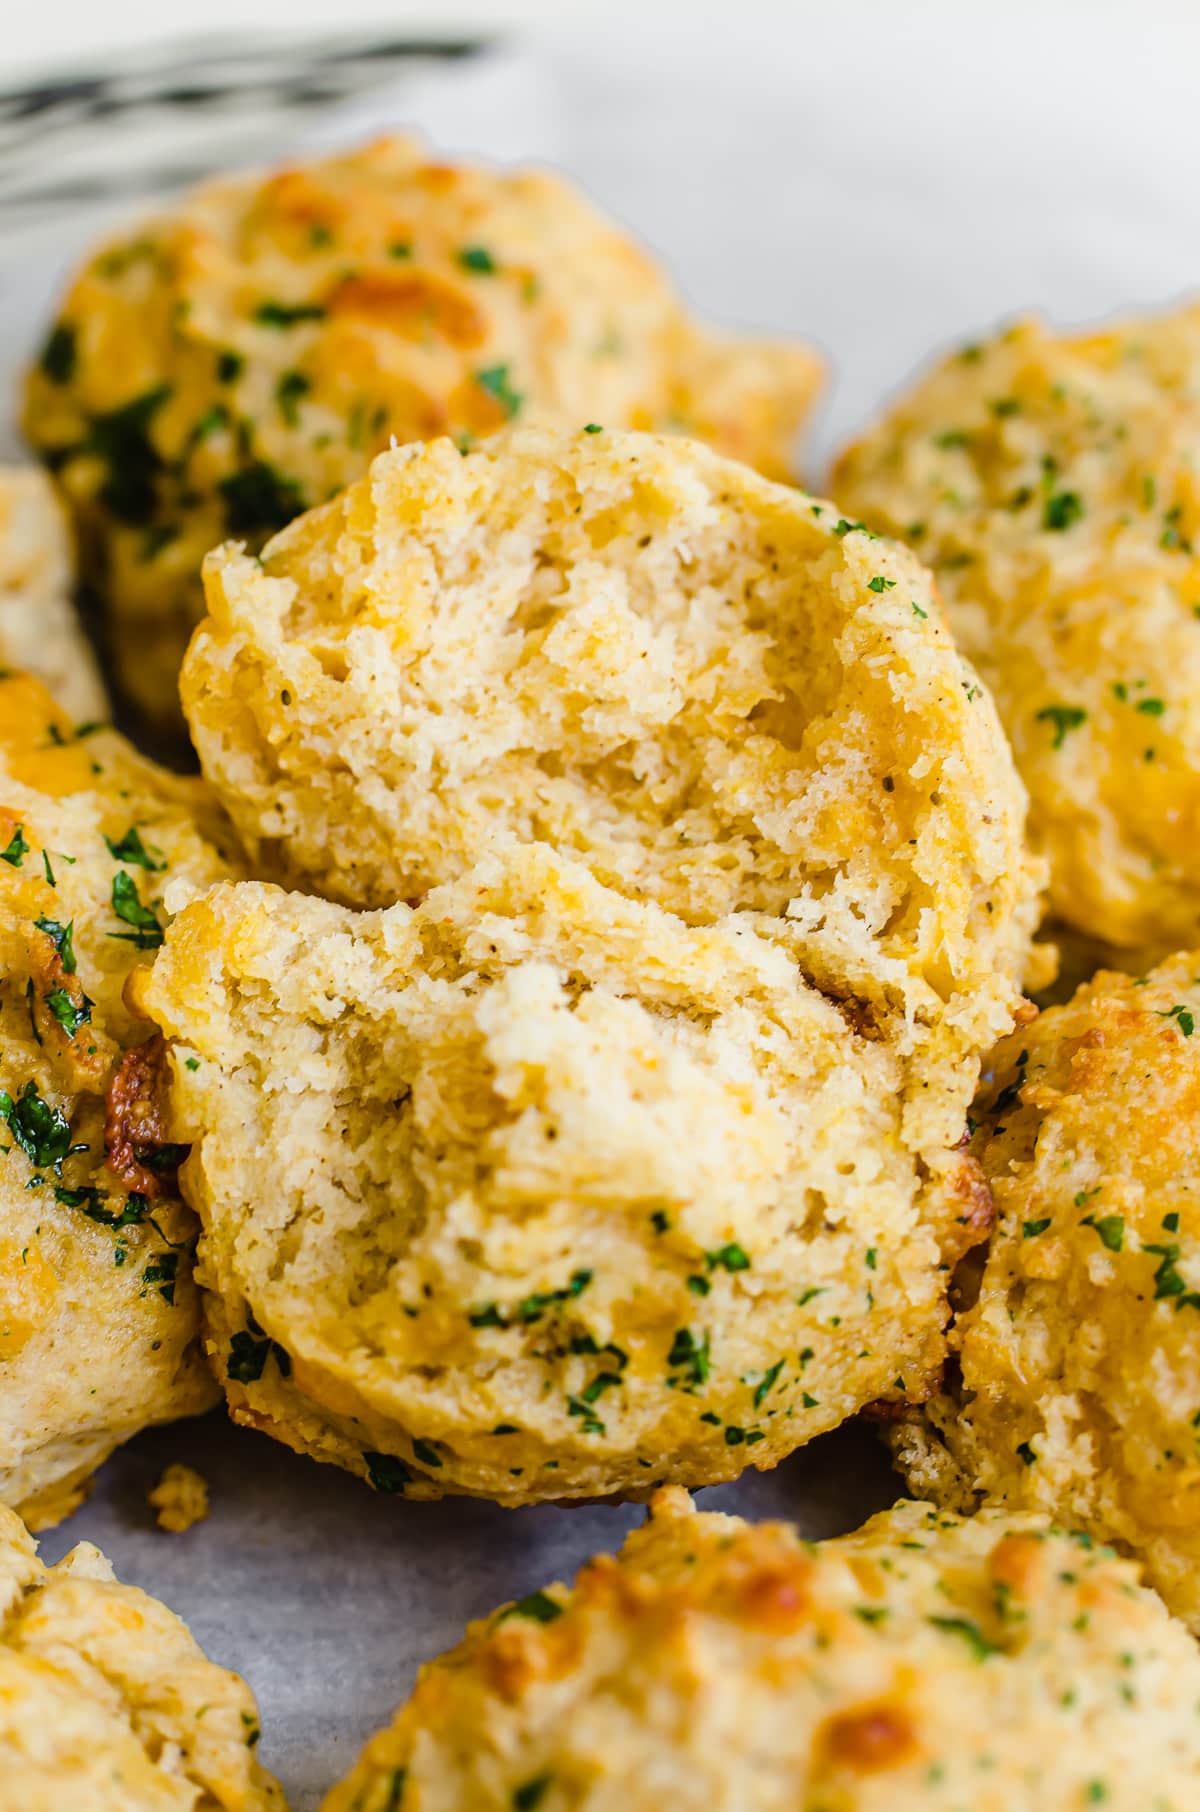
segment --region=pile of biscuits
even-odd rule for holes
[[[626,1497],[650,1508],[622,1551],[496,1612],[439,1661],[326,1802],[327,1812],[709,1812],[1188,1812],[1200,1802],[1200,351],[1200,307],[1068,339],[1027,322],[953,355],[835,465],[831,503],[788,484],[792,446],[820,379],[812,351],[721,336],[691,320],[661,270],[559,178],[434,162],[416,141],[398,140],[208,187],[94,254],[72,283],[26,383],[24,431],[44,466],[0,477],[0,1506],[0,1801],[7,1812],[243,1812],[284,1802],[256,1757],[259,1721],[247,1687],[203,1658],[180,1623],[83,1545],[47,1571],[27,1534],[71,1513],[101,1462],[136,1431],[226,1402],[233,1418],[400,1499],[466,1494],[512,1505]],[[686,1491],[767,1467],[854,1416],[874,1421],[916,1497],[833,1542],[694,1510]],[[187,731],[201,777],[158,763]]]

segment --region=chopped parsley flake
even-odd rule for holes
[[[266,300],[259,304],[254,313],[254,320],[262,325],[280,329],[289,328],[300,323],[318,321],[325,318],[326,312],[324,306],[316,303],[304,303],[288,304],[273,300]]]
[[[6,848],[0,852],[0,859],[8,863],[13,867],[18,869],[22,867],[24,857],[31,847],[23,835],[23,825],[18,823]]]
[[[294,427],[298,424],[298,403],[311,389],[311,380],[303,373],[297,370],[290,370],[283,373],[276,384],[275,395],[282,416],[287,426]]]
[[[512,1804],[515,1812],[534,1812],[541,1803],[553,1780],[553,1774],[545,1773],[528,1780],[516,1788],[512,1795]]]
[[[104,837],[110,853],[115,860],[133,866],[138,866],[149,872],[160,872],[167,867],[165,860],[158,859],[145,847],[137,827],[132,825],[122,838],[115,840]]]
[[[363,1458],[367,1467],[369,1482],[376,1491],[386,1494],[402,1494],[405,1486],[412,1478],[411,1470],[404,1462],[395,1456],[376,1452],[364,1452]]]
[[[475,382],[501,406],[507,418],[511,419],[519,412],[524,399],[511,385],[508,364],[502,364],[477,370],[474,375]]]
[[[1040,722],[1050,722],[1054,727],[1053,749],[1061,749],[1068,733],[1080,727],[1087,720],[1087,713],[1084,708],[1070,705],[1054,704],[1040,709],[1036,714],[1036,720]]]
[[[710,1271],[719,1268],[731,1273],[747,1270],[751,1265],[751,1260],[739,1242],[733,1241],[705,1255],[706,1265]]]
[[[178,1254],[172,1251],[159,1254],[148,1263],[142,1274],[142,1295],[156,1287],[159,1295],[168,1305],[173,1306],[178,1264]]]
[[[1078,493],[1068,490],[1052,493],[1046,497],[1043,508],[1043,526],[1048,532],[1063,532],[1084,515],[1084,506]]]
[[[260,459],[221,480],[218,485],[224,508],[225,528],[234,537],[254,539],[266,536],[283,527],[305,509],[303,492],[293,479],[277,471],[269,462]]]
[[[158,504],[158,479],[165,463],[149,435],[153,419],[171,395],[171,385],[160,385],[114,410],[92,416],[81,451],[94,456],[107,466],[107,475],[98,492],[99,502],[120,521],[137,526],[148,522]]]
[[[505,1328],[514,1325],[526,1325],[538,1321],[548,1309],[579,1296],[592,1280],[593,1274],[590,1269],[581,1269],[573,1273],[567,1285],[560,1289],[534,1293],[519,1301],[510,1311],[493,1302],[483,1304],[469,1312],[468,1318],[471,1326]]]
[[[68,990],[57,986],[46,994],[46,1003],[49,1011],[68,1037],[72,1037],[81,1025],[90,1022],[93,1001],[84,993],[78,1004]]]
[[[0,1090],[0,1118],[5,1121],[17,1144],[34,1166],[43,1167],[59,1165],[70,1149],[71,1134],[69,1122],[60,1110],[41,1096],[35,1083],[30,1080],[15,1101],[5,1090]]]
[[[982,1661],[998,1651],[997,1646],[990,1641],[973,1621],[963,1617],[934,1615],[926,1619],[932,1626],[944,1632],[957,1635],[967,1643],[976,1659]]]
[[[529,1593],[502,1613],[502,1617],[522,1616],[541,1623],[548,1623],[555,1620],[563,1614],[563,1606],[541,1589]]]
[[[65,925],[46,917],[39,917],[35,922],[37,928],[50,938],[58,953],[65,974],[76,974],[77,964],[73,944],[73,919]]]
[[[875,575],[868,583],[868,590],[878,595],[895,588],[896,581],[886,578],[881,575]]]
[[[135,928],[131,933],[108,933],[110,937],[132,942],[140,949],[152,949],[163,945],[164,931],[155,911],[141,901],[136,884],[130,875],[122,870],[113,878],[111,898],[112,907],[115,917]]]
[[[690,1328],[679,1328],[675,1333],[667,1362],[670,1369],[682,1373],[685,1389],[693,1389],[705,1383],[710,1375],[710,1335],[706,1332],[702,1340],[698,1341]]]
[[[760,1408],[777,1381],[784,1367],[784,1360],[779,1360],[765,1372],[754,1392],[753,1401],[755,1408]]]
[[[457,255],[459,264],[465,269],[477,274],[494,275],[498,267],[490,252],[482,245],[472,245],[461,248]]]
[[[1193,1012],[1184,1004],[1177,1004],[1171,1008],[1157,1013],[1157,1016],[1175,1020],[1182,1035],[1189,1038],[1195,1030],[1195,1020]]]
[[[1111,1252],[1118,1253],[1123,1249],[1125,1229],[1124,1217],[1116,1213],[1104,1216],[1089,1215],[1084,1217],[1082,1224],[1092,1227],[1105,1247]]]
[[[1195,1292],[1187,1292],[1186,1284],[1177,1267],[1182,1248],[1176,1243],[1166,1244],[1145,1244],[1143,1250],[1158,1257],[1160,1261],[1155,1273],[1155,1300],[1177,1298],[1177,1308],[1187,1305],[1200,1306],[1200,1299]]]
[[[77,365],[77,331],[74,325],[65,321],[59,321],[53,327],[42,349],[39,360],[40,369],[53,383],[61,385],[69,382],[75,373]]]

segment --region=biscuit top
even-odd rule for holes
[[[967,1522],[909,1502],[873,1519],[854,1535],[813,1546],[784,1524],[749,1525],[734,1517],[692,1513],[685,1493],[670,1488],[653,1499],[651,1520],[629,1538],[619,1556],[592,1560],[572,1586],[536,1591],[471,1628],[460,1648],[421,1670],[412,1698],[325,1802],[324,1812],[525,1808],[676,1807],[865,1812],[1080,1812],[1099,1805],[1117,1812],[1185,1812],[1200,1791],[1200,1665],[1190,1640],[1123,1560],[1030,1518],[987,1513]]]
[[[568,436],[526,429],[464,456],[447,440],[388,451],[341,497],[275,538],[260,563],[227,546],[206,563],[209,618],[196,634],[181,685],[202,763],[251,847],[280,861],[293,884],[362,905],[418,898],[500,845],[537,840],[579,857],[604,883],[703,925],[737,914],[747,925],[788,920],[818,986],[858,1001],[910,1048],[936,1026],[956,1043],[983,1042],[1011,1022],[1038,878],[1022,848],[1024,798],[987,695],[949,640],[924,570],[908,551],[870,536],[831,506],[769,482],[697,444],[601,430]]]
[[[253,1696],[243,1680],[206,1660],[183,1623],[153,1597],[116,1581],[105,1557],[89,1544],[81,1544],[49,1570],[37,1559],[35,1544],[13,1513],[0,1508],[0,1792],[6,1812],[211,1812],[283,1812],[282,1794],[254,1757],[260,1726]]]
[[[1062,337],[1029,320],[951,357],[922,379],[838,462],[831,481],[838,497],[877,528],[906,537],[937,572],[954,634],[992,689],[1033,801],[1033,836],[1052,858],[1052,903],[1063,920],[1113,945],[1153,944],[1160,951],[1196,943],[1200,931],[1200,528],[1200,306],[1128,321],[1102,332]]]

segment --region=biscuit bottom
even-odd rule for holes
[[[877,1398],[922,1400],[937,1385],[949,1264],[986,1230],[990,1201],[962,1152],[916,1151],[905,1137],[902,1060],[805,979],[787,937],[731,922],[702,929],[602,886],[583,865],[532,845],[500,856],[425,900],[365,914],[256,883],[219,886],[179,914],[137,998],[170,1039],[172,1137],[192,1147],[180,1184],[203,1224],[198,1261],[209,1350],[236,1419],[414,1497],[461,1492],[512,1502],[644,1493],[665,1480],[710,1484],[780,1458]]]
[[[965,1522],[917,1503],[902,1503],[849,1536],[812,1546],[785,1524],[748,1525],[736,1517],[694,1513],[682,1491],[664,1490],[619,1555],[590,1561],[571,1587],[551,1585],[473,1625],[458,1649],[422,1668],[412,1698],[325,1801],[322,1812],[425,1812],[598,1811],[618,1804],[632,1812],[837,1808],[835,1812],[1070,1812],[1100,1804],[1111,1812],[1188,1812],[1200,1792],[1200,1658],[1129,1564],[1030,1518],[987,1513]]]

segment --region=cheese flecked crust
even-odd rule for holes
[[[809,1545],[785,1524],[749,1525],[735,1517],[693,1512],[684,1492],[665,1490],[618,1556],[593,1559],[570,1587],[551,1585],[473,1625],[459,1648],[422,1668],[412,1697],[325,1801],[321,1812],[511,1812],[600,1812],[616,1805],[641,1812],[957,1812],[1080,1812],[1100,1804],[1114,1812],[1186,1812],[1200,1795],[1200,1662],[1193,1643],[1124,1560],[1049,1529],[1041,1519],[984,1513],[968,1522],[908,1502],[841,1539]]]
[[[0,1502],[19,1507],[34,1527],[57,1520],[77,1503],[87,1477],[115,1446],[145,1426],[206,1409],[215,1394],[201,1357],[190,1257],[196,1224],[174,1188],[176,1160],[162,1128],[155,1075],[161,1066],[151,1024],[128,1009],[124,985],[161,939],[163,887],[200,888],[232,873],[232,834],[201,783],[164,774],[109,729],[79,733],[36,680],[15,676],[0,680]]]
[[[464,457],[447,440],[385,452],[345,495],[286,529],[257,561],[231,545],[211,555],[205,570],[210,616],[196,633],[182,676],[184,705],[203,766],[251,851],[299,887],[362,906],[417,900],[491,852],[536,839],[583,860],[605,884],[704,926],[729,916],[793,939],[807,976],[863,1014],[879,1035],[925,1057],[908,1106],[924,1122],[915,1142],[951,1143],[960,1134],[973,1054],[1012,1024],[1041,875],[1023,848],[1024,796],[987,693],[954,648],[931,597],[928,575],[907,551],[854,530],[835,510],[691,443],[632,434],[519,431]]]
[[[72,604],[73,562],[67,525],[50,481],[37,467],[0,467],[0,669],[31,671],[44,681],[66,714],[77,721],[104,719],[108,714],[108,704],[92,650]]]
[[[799,934],[769,936],[733,921],[702,928],[604,887],[581,865],[534,844],[493,859],[423,902],[364,913],[252,882],[215,888],[178,914],[154,968],[138,977],[138,1002],[170,1039],[173,1137],[192,1146],[180,1184],[204,1225],[198,1257],[209,1351],[235,1417],[395,1493],[482,1495],[510,1503],[645,1492],[665,1479],[707,1484],[766,1466],[877,1398],[922,1400],[939,1379],[948,1266],[985,1231],[991,1203],[963,1153],[915,1149],[905,1131],[906,1063],[803,978]]]
[[[1173,957],[1141,980],[1103,971],[1064,1005],[1047,1011],[1033,1027],[1004,1041],[989,1066],[991,1080],[974,1111],[980,1124],[974,1145],[995,1195],[999,1218],[973,1304],[958,1317],[951,1336],[962,1387],[931,1402],[924,1420],[896,1431],[900,1463],[914,1489],[962,1508],[980,1500],[1042,1510],[1133,1551],[1171,1607],[1200,1633],[1200,1177],[1194,1138],[1200,1110],[1200,951]]]
[[[565,181],[546,172],[435,162],[418,141],[399,136],[265,174],[258,172],[206,184],[162,214],[98,249],[75,278],[26,389],[25,428],[32,445],[52,464],[109,605],[115,654],[124,688],[155,719],[175,712],[174,681],[189,631],[202,609],[198,575],[203,554],[229,534],[258,545],[297,513],[332,496],[389,443],[449,434],[467,441],[513,418],[576,427],[590,421],[694,433],[782,478],[790,471],[793,439],[819,385],[820,363],[808,347],[714,334],[694,322],[657,264]]]
[[[46,1569],[16,1515],[0,1507],[0,1800],[6,1812],[214,1812],[285,1812],[280,1788],[254,1758],[260,1725],[253,1695],[242,1679],[207,1660],[180,1619],[143,1591],[118,1583],[106,1558],[90,1544],[78,1544],[59,1564]]]
[[[1031,797],[1030,838],[1051,859],[1050,903],[1061,920],[1109,946],[1151,946],[1159,956],[1200,942],[1200,398],[1200,305],[1168,315],[1128,319],[1108,331],[1063,337],[1030,320],[950,358],[915,386],[837,465],[830,483],[843,506],[878,528],[907,538],[934,568],[956,638],[992,690]]]

